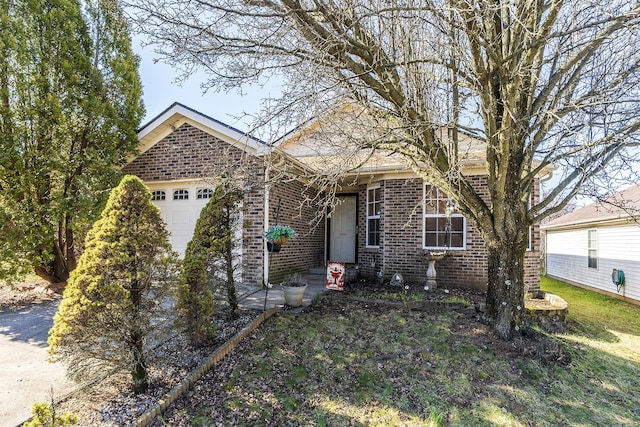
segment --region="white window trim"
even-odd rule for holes
[[[369,203],[370,205],[369,194],[370,190],[380,189],[382,187],[378,184],[376,185],[368,186],[366,192],[366,208],[365,206],[366,222],[365,247],[368,248],[375,249],[380,248],[380,245],[369,245],[369,219],[377,219],[380,221],[380,214],[374,215],[369,216]],[[379,226],[379,239],[382,233]],[[382,207],[382,198],[379,202]]]
[[[599,261],[598,232],[597,228],[591,228],[587,230],[587,266],[589,270],[599,270],[600,263]],[[596,251],[595,252],[595,256],[596,266],[592,268],[589,264],[590,254],[588,253],[592,250]],[[595,235],[595,239],[593,239],[595,247],[593,249],[590,245],[591,242],[590,235],[592,231]]]
[[[437,188],[436,186],[428,182],[423,182],[423,204],[422,227],[422,245],[423,249],[434,250],[438,250],[459,251],[466,250],[467,240],[467,222],[466,217],[459,213],[455,213],[450,216],[453,218],[462,218],[463,222],[463,245],[460,247],[432,246],[426,246],[426,219],[429,217],[446,217],[446,214],[427,214],[427,195],[426,186],[429,185]]]

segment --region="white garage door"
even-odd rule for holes
[[[213,191],[210,185],[203,181],[167,185],[153,184],[148,185],[153,195],[153,201],[158,207],[170,233],[170,242],[174,250],[183,257],[188,243],[191,239],[201,210],[209,200]],[[238,265],[242,266],[240,258],[242,251],[242,229],[236,230]]]

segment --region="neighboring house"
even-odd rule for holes
[[[579,286],[589,288],[636,303],[640,305],[640,226],[638,222],[640,210],[640,185],[634,185],[601,203],[594,203],[555,219],[541,226],[545,237],[545,258],[547,275]],[[613,282],[612,275],[614,269],[624,271],[625,286],[618,286]]]
[[[175,103],[139,131],[141,154],[124,167],[124,172],[138,175],[150,188],[172,235],[171,241],[177,251],[183,253],[200,211],[222,173],[235,177],[245,194],[244,216],[245,226],[242,232],[242,278],[245,283],[261,286],[271,273],[271,283],[280,280],[286,275],[325,265],[327,261],[340,261],[357,266],[361,276],[372,278],[382,276],[386,281],[397,271],[407,282],[426,283],[427,263],[424,258],[426,251],[447,250],[448,255],[437,264],[438,282],[441,286],[457,286],[486,288],[487,263],[484,245],[479,233],[460,215],[446,195],[417,176],[403,158],[382,152],[367,157],[341,181],[333,210],[328,210],[321,200],[320,187],[309,183],[315,169],[325,171],[344,161],[334,152],[318,150],[324,144],[309,137],[309,129],[320,126],[318,120],[285,136],[271,147],[197,111]],[[486,195],[486,176],[482,153],[469,137],[460,142],[467,145],[464,158],[465,170],[481,193]],[[299,235],[276,254],[268,253],[262,236],[266,226],[276,222],[276,215],[279,223],[291,225]],[[532,233],[531,249],[526,256],[526,283],[529,288],[537,288],[539,283],[539,240],[536,226]]]

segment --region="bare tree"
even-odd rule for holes
[[[342,132],[341,153],[349,146],[353,161],[326,166],[329,173],[315,181],[330,190],[342,172],[381,151],[403,156],[415,172],[453,196],[461,211],[481,233],[488,251],[488,278],[487,313],[500,337],[509,338],[523,323],[523,264],[530,225],[561,209],[583,189],[591,191],[609,169],[622,178],[636,152],[640,119],[638,112],[640,7],[637,2],[573,0],[502,0],[196,0],[137,0],[133,13],[161,57],[187,74],[199,66],[211,74],[207,86],[220,91],[277,77],[283,86],[282,96],[265,103],[263,118],[269,129],[279,129],[337,111],[335,105],[352,106],[351,114],[341,114],[345,121],[332,123],[322,140],[328,148]],[[465,160],[473,151],[468,135],[481,141],[488,182],[489,200],[480,196],[465,173]],[[540,201],[528,203],[535,183],[553,165],[560,166],[559,181]]]

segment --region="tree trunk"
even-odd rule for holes
[[[143,337],[137,325],[132,328],[134,329],[131,335],[132,346],[131,350],[133,361],[132,373],[134,384],[134,392],[137,394],[146,392],[149,386],[146,362],[145,361],[143,345]]]
[[[34,267],[34,273],[41,278],[53,285],[63,285],[53,287],[56,289],[60,288],[60,291],[64,290],[64,285],[69,277],[71,270],[67,267],[71,264],[75,266],[76,262],[74,252],[70,253],[69,256],[73,259],[67,259],[61,251],[58,243],[55,243],[53,253],[54,257],[52,261],[46,265],[42,265]]]
[[[226,275],[227,277],[227,290],[228,302],[230,306],[232,317],[236,318],[238,314],[238,304],[237,293],[235,287],[234,273],[234,269],[233,244],[232,237],[230,237],[226,243],[225,252]]]
[[[524,291],[525,287],[524,278],[524,246],[511,239],[507,242],[497,242],[493,245],[488,245],[488,288],[486,302],[486,316],[493,325],[494,329],[500,338],[506,340],[511,339],[514,334],[521,330],[524,320]]]
[[[133,320],[130,326],[130,349],[132,357],[132,374],[134,385],[134,392],[137,394],[146,392],[149,386],[147,369],[144,351],[143,341],[144,335],[141,329],[142,291],[140,281],[136,280],[132,284],[130,290],[130,297],[132,304]]]

